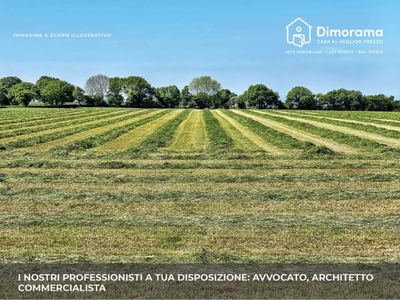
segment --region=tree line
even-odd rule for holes
[[[340,89],[330,91],[325,94],[320,93],[315,94],[306,87],[296,86],[289,91],[284,102],[280,98],[279,94],[263,84],[251,85],[243,94],[238,95],[227,89],[223,89],[220,83],[209,76],[202,76],[194,79],[181,90],[175,85],[163,87],[154,87],[142,77],[138,76],[120,77],[110,77],[100,74],[92,76],[87,80],[84,88],[79,87],[58,78],[43,76],[38,79],[35,84],[23,81],[17,77],[13,76],[4,77],[0,79],[0,105],[22,105],[27,106],[33,101],[38,101],[50,106],[63,106],[67,103],[75,102],[79,105],[92,106],[105,106],[153,108],[173,108],[177,107],[190,108],[252,108],[265,109],[270,108],[316,110],[352,110],[385,111],[400,110],[400,101],[395,100],[393,96],[387,96],[383,94],[373,95],[364,95],[361,91]]]

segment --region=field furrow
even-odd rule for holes
[[[322,128],[326,129],[340,132],[346,134],[351,135],[370,140],[392,147],[396,148],[400,148],[400,139],[396,139],[382,136],[380,135],[367,132],[342,126],[335,125],[322,122],[314,121],[306,119],[285,116],[281,116],[273,113],[261,112],[257,111],[257,113],[268,115],[281,117],[290,120],[292,120],[312,125],[316,127]]]
[[[336,152],[350,154],[356,154],[359,152],[354,148],[340,144],[333,141],[326,140],[316,135],[310,134],[305,133],[289,126],[284,125],[278,122],[273,121],[265,119],[266,118],[259,117],[243,112],[239,110],[233,110],[234,113],[250,118],[257,121],[266,126],[278,131],[282,132],[302,141],[310,142],[316,145],[320,146],[324,146]]]
[[[205,122],[203,116],[203,112],[200,110],[192,110],[186,120],[181,123],[175,135],[174,139],[172,143],[167,149],[174,151],[203,151],[207,148],[209,141],[207,135],[206,127]]]
[[[139,127],[121,136],[114,140],[99,147],[92,149],[98,151],[105,150],[125,150],[130,148],[143,141],[157,129],[164,125],[166,123],[174,118],[182,112],[182,110],[175,110],[157,119]]]

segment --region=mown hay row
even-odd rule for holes
[[[96,175],[100,175],[104,174],[126,176],[134,175],[138,176],[159,175],[169,174],[174,175],[203,176],[220,175],[243,176],[254,175],[252,176],[269,175],[300,175],[298,176],[318,174],[331,176],[335,175],[358,176],[362,175],[371,177],[371,181],[380,181],[378,177],[397,179],[400,175],[400,171],[398,168],[384,167],[384,169],[374,168],[353,169],[349,168],[326,168],[322,169],[314,168],[291,168],[287,169],[283,168],[252,168],[252,166],[247,166],[247,168],[203,168],[200,166],[195,166],[192,168],[171,168],[148,164],[149,168],[143,168],[143,166],[128,168],[111,169],[107,168],[90,168],[90,166],[75,168],[66,168],[65,165],[55,168],[40,168],[33,166],[29,168],[24,167],[12,168],[0,168],[0,174],[4,173],[10,176],[15,176],[30,175],[35,176],[36,174],[49,175],[65,174],[66,175],[83,175],[87,174]]]
[[[284,153],[277,147],[273,145],[268,143],[263,139],[259,136],[251,131],[246,127],[227,115],[222,113],[219,109],[218,111],[213,111],[213,113],[218,119],[221,124],[228,134],[230,134],[233,140],[235,145],[238,149],[247,150],[254,150],[261,149],[271,154],[280,155]]]
[[[78,131],[82,131],[81,129],[87,126],[89,126],[103,123],[133,115],[138,113],[138,111],[127,111],[121,114],[118,114],[115,116],[108,117],[97,120],[91,121],[76,125],[64,126],[59,127],[41,131],[33,133],[29,133],[21,135],[14,137],[0,139],[0,143],[3,144],[7,144],[16,141],[40,136],[54,133],[61,132],[73,129],[77,129]]]
[[[0,184],[0,188],[5,187],[15,191],[19,190],[40,189],[54,189],[70,191],[83,191],[87,190],[96,191],[107,191],[111,190],[116,191],[177,191],[211,191],[234,190],[244,190],[253,191],[267,189],[301,190],[330,189],[355,190],[360,189],[389,189],[400,188],[400,182],[377,182],[373,183],[369,182],[315,182],[305,184],[304,182],[249,182],[241,183],[235,182],[231,183],[197,182],[167,184],[163,182],[158,182],[122,183],[104,183],[100,184],[82,183],[64,183],[60,182],[54,183],[38,183],[10,182],[12,183]]]
[[[203,116],[203,112],[200,110],[192,110],[186,120],[181,123],[175,135],[174,139],[172,143],[166,150],[179,151],[204,151],[207,147],[209,143],[209,140],[207,136],[206,125]]]
[[[124,203],[112,201],[104,201],[102,202],[90,200],[83,201],[77,200],[64,200],[66,201],[55,200],[17,201],[19,200],[8,201],[6,205],[0,205],[0,214],[57,214],[61,213],[104,214],[110,213],[124,215],[182,216],[198,215],[245,216],[262,216],[278,214],[300,215],[305,218],[305,214],[323,216],[327,217],[332,216],[400,216],[400,199],[386,200],[379,199],[359,200],[322,200],[320,201],[308,200],[265,201],[256,199],[244,201],[240,199],[222,200],[217,199],[200,201],[189,201],[185,200],[167,201],[161,199],[158,201],[143,201],[131,203]]]
[[[351,147],[344,145],[331,141],[323,139],[321,137],[303,132],[289,126],[287,126],[281,123],[265,119],[266,118],[259,117],[243,112],[239,110],[233,110],[234,113],[250,118],[257,121],[266,126],[289,135],[299,140],[310,142],[318,146],[323,146],[328,148],[336,152],[340,153],[353,154],[357,154],[358,152],[357,150]]]
[[[102,110],[80,110],[74,113],[60,113],[55,116],[53,115],[46,115],[38,119],[34,118],[35,120],[28,119],[18,120],[13,119],[16,122],[8,123],[5,125],[0,126],[0,130],[3,132],[15,130],[25,129],[48,125],[57,123],[65,121],[78,120],[95,116],[108,116],[119,113],[123,113],[121,111],[117,111],[113,112]]]
[[[30,134],[41,131],[46,130],[50,128],[59,128],[63,127],[68,128],[68,126],[86,123],[95,120],[106,117],[106,118],[116,114],[105,113],[103,112],[102,114],[79,116],[57,119],[56,119],[51,122],[43,122],[43,124],[5,130],[0,133],[0,138],[4,138],[17,136],[25,134]]]
[[[163,126],[164,124],[173,119],[183,111],[179,109],[171,112],[157,119],[139,127],[134,129],[131,131],[121,136],[114,140],[99,147],[92,149],[98,151],[103,150],[125,150],[130,148],[143,141],[157,129]]]
[[[370,140],[392,147],[396,148],[400,148],[400,139],[396,139],[382,136],[377,134],[375,134],[347,127],[335,125],[322,122],[314,121],[306,119],[285,116],[281,116],[272,113],[262,112],[257,111],[257,113],[268,115],[277,116],[290,120],[296,121],[312,125],[316,127],[322,128],[326,129],[340,132],[346,134],[351,135]]]
[[[397,259],[400,251],[400,244],[394,244],[395,238],[399,236],[400,230],[388,228],[332,228],[328,226],[272,228],[257,227],[251,228],[207,226],[160,226],[131,226],[124,228],[115,227],[69,226],[60,228],[56,226],[52,227],[33,226],[18,228],[1,228],[0,231],[3,241],[0,245],[0,255],[9,253],[9,258],[14,261],[31,262],[39,258],[47,261],[55,258],[67,261],[119,262],[123,261],[134,262],[164,261],[184,262],[193,261],[197,262],[195,254],[206,252],[217,257],[226,257],[228,262],[246,261],[267,263],[272,261],[285,262],[313,261],[317,257],[319,262],[365,262],[369,260],[389,259]],[[20,245],[30,246],[25,249]],[[40,252],[40,257],[34,254]]]
[[[48,150],[53,147],[67,144],[90,137],[98,135],[118,127],[122,127],[127,125],[144,119],[160,113],[160,111],[150,111],[143,115],[141,111],[137,111],[131,114],[132,118],[122,121],[110,124],[78,133],[77,134],[73,134],[63,138],[54,140],[49,142],[38,145],[28,149],[35,151],[44,151]],[[137,114],[140,114],[140,116],[136,117]]]
[[[395,126],[384,124],[380,124],[372,122],[367,122],[358,120],[350,119],[336,118],[324,116],[309,115],[297,113],[295,112],[278,112],[281,113],[297,116],[309,117],[317,119],[329,120],[353,124],[359,124],[367,126],[373,126],[378,128],[382,128],[388,130],[396,131],[400,131],[400,127],[399,126]]]

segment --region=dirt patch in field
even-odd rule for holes
[[[270,120],[260,117],[256,116],[237,110],[231,110],[235,113],[252,119],[259,122],[264,125],[268,127],[278,131],[289,135],[299,140],[304,141],[310,142],[318,146],[324,146],[336,152],[350,154],[355,154],[359,152],[354,148],[331,141],[324,139],[319,136],[303,132],[303,131],[295,129],[294,128],[275,121]]]

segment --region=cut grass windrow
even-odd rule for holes
[[[357,120],[351,119],[337,118],[333,118],[325,116],[309,115],[308,113],[307,115],[299,113],[291,112],[278,112],[291,115],[300,116],[304,118],[320,119],[324,120],[328,120],[337,121],[343,123],[348,123],[359,124],[367,126],[371,126],[379,128],[381,128],[394,131],[400,131],[400,126],[391,126],[391,125],[368,122]]]
[[[112,141],[94,149],[95,150],[115,150],[120,151],[128,149],[133,147],[146,139],[155,130],[162,126],[170,120],[174,118],[183,111],[181,110],[173,110],[167,114],[148,123],[132,130],[125,134]]]
[[[207,135],[206,126],[203,116],[203,111],[199,110],[192,110],[186,120],[181,123],[177,131],[172,144],[168,148],[168,150],[177,151],[193,151],[200,152],[205,150],[209,144],[209,140]]]
[[[285,116],[280,116],[276,114],[264,112],[258,112],[256,113],[270,115],[275,117],[279,117],[304,123],[308,124],[325,129],[336,131],[346,134],[351,135],[370,140],[392,147],[396,148],[400,148],[400,139],[391,138],[380,135],[343,126],[340,126],[332,124],[327,124],[329,123],[315,121],[302,118],[297,118]]]
[[[207,223],[207,227],[216,227],[220,228],[227,227],[231,229],[238,228],[279,228],[283,229],[289,227],[326,227],[340,229],[350,228],[355,229],[363,229],[374,228],[378,229],[387,228],[397,230],[400,234],[400,216],[368,216],[320,215],[309,214],[305,215],[297,214],[282,214],[250,216],[236,215],[237,216],[209,215],[169,216],[156,216],[148,214],[138,215],[127,214],[111,215],[113,214],[71,213],[66,212],[62,213],[44,214],[40,213],[18,214],[0,214],[1,223],[0,228],[17,228],[33,226],[48,227],[52,227],[57,226],[57,228],[91,226],[97,228],[101,227],[124,228],[129,228],[133,226],[144,227],[158,226],[173,227],[200,227]]]
[[[285,125],[295,128],[304,132],[320,136],[322,138],[332,140],[338,143],[350,146],[356,148],[360,151],[372,153],[372,151],[387,151],[388,147],[373,141],[354,136],[348,135],[344,133],[314,126],[310,124],[288,119],[283,116],[277,116],[270,114],[260,114],[253,111],[249,111],[248,113],[258,116],[262,116],[270,120],[279,122]]]
[[[226,133],[223,129],[218,121],[210,111],[209,109],[205,109],[203,113],[204,119],[206,126],[207,135],[209,139],[209,147],[208,145],[209,151],[213,154],[219,154],[233,150],[233,141]]]
[[[386,201],[391,200],[396,201],[400,199],[400,190],[397,188],[373,188],[370,186],[364,189],[345,189],[338,184],[337,187],[325,188],[322,186],[318,189],[286,189],[272,188],[261,190],[255,190],[237,189],[233,188],[224,190],[169,190],[165,191],[149,190],[126,190],[128,189],[114,190],[110,189],[106,190],[79,190],[57,189],[49,185],[45,188],[34,188],[34,185],[27,188],[20,186],[14,190],[8,185],[0,183],[0,200],[5,202],[14,201],[27,202],[31,203],[40,201],[44,202],[53,201],[60,203],[67,201],[78,201],[82,207],[86,203],[117,203],[138,205],[138,203],[151,202],[157,203],[161,201],[166,202],[186,201],[188,206],[193,202],[219,201],[229,203],[233,200],[239,200],[245,203],[255,201],[271,202],[302,201],[313,201],[319,203],[322,201],[351,201],[356,202],[361,200],[366,201]],[[344,212],[346,211],[346,206],[343,206]],[[382,209],[384,209],[384,204],[382,204]]]
[[[261,137],[265,142],[274,146],[280,149],[303,149],[310,144],[299,140],[289,135],[265,126],[259,122],[241,114],[233,113],[237,110],[224,110],[223,113],[230,117],[255,134]]]
[[[79,119],[83,119],[83,117],[100,116],[109,114],[109,112],[102,110],[95,110],[97,109],[90,110],[84,109],[86,110],[79,110],[72,113],[63,113],[48,115],[46,115],[38,119],[35,118],[26,120],[13,120],[16,122],[5,125],[0,126],[1,133],[4,133],[6,131],[19,130],[23,128],[27,128],[31,127],[44,125],[56,122],[67,121],[74,119],[78,120]]]
[[[389,189],[400,188],[400,182],[335,182],[315,182],[309,183],[305,186],[304,182],[227,182],[221,182],[217,183],[213,182],[202,182],[200,177],[198,182],[179,183],[167,184],[163,182],[147,182],[129,183],[113,182],[97,184],[91,183],[66,183],[58,181],[56,186],[53,182],[45,183],[30,183],[12,182],[4,184],[0,184],[0,188],[11,188],[11,190],[22,190],[37,189],[35,190],[54,188],[66,191],[107,191],[111,190],[116,191],[131,191],[135,190],[146,191],[200,191],[207,190],[211,191],[236,190],[245,190],[250,191],[264,189],[304,190],[333,189],[337,188],[345,190],[352,190],[373,188],[374,189]]]
[[[386,123],[400,123],[400,120],[395,120],[383,119],[369,118],[368,119],[376,121],[374,122],[378,121]]]
[[[306,115],[320,116],[337,118],[351,120],[362,120],[375,119],[379,119],[390,122],[391,121],[400,121],[400,114],[397,112],[389,112],[367,111],[347,111],[325,110],[312,111],[302,110],[293,110],[292,112],[297,112]],[[291,113],[291,109],[286,111]]]
[[[91,164],[77,166],[72,163],[68,166],[68,161],[63,165],[49,168],[38,166],[10,168],[0,167],[0,174],[8,174],[2,180],[6,182],[7,176],[16,177],[46,175],[53,176],[71,175],[78,176],[92,175],[126,176],[143,176],[160,175],[183,176],[183,175],[204,177],[205,176],[214,176],[218,175],[239,177],[244,176],[281,176],[281,180],[287,176],[291,179],[293,175],[298,177],[312,175],[319,176],[320,181],[330,181],[331,176],[340,176],[346,180],[361,180],[361,175],[363,181],[391,181],[400,180],[400,169],[382,165],[382,168],[319,168],[305,165],[299,168],[290,168],[284,165],[267,166],[260,165],[259,169],[250,164],[246,164],[239,168],[219,168],[220,166],[213,167],[209,165],[196,164],[190,167],[179,167],[179,164],[175,165],[165,164],[146,164],[147,160],[143,160],[141,164],[132,164],[129,168],[127,164],[125,167],[113,168],[111,161],[107,169],[107,162],[102,166]],[[327,176],[325,180],[322,177]]]
[[[70,115],[80,114],[84,111],[78,110],[80,111],[61,110],[57,108],[49,109],[35,109],[29,108],[22,110],[19,108],[8,108],[6,111],[2,110],[0,112],[1,119],[0,120],[0,128],[3,128],[3,126],[18,126],[20,123],[23,124],[27,122],[38,122],[42,120],[46,120],[49,118],[55,118]]]
[[[400,199],[393,200],[371,199],[354,201],[356,200],[303,200],[269,201],[250,199],[230,199],[194,200],[190,201],[178,199],[174,201],[166,201],[161,197],[159,201],[149,201],[143,200],[130,203],[113,201],[102,201],[88,200],[84,201],[76,200],[39,200],[31,201],[31,199],[7,201],[7,205],[0,205],[0,214],[59,214],[63,213],[78,214],[106,214],[112,212],[119,212],[113,215],[126,215],[179,216],[202,216],[206,215],[213,216],[272,216],[276,214],[296,217],[297,214],[307,219],[307,214],[315,216],[358,216],[362,217],[372,216],[376,217],[395,216],[400,217]]]
[[[3,138],[12,137],[22,135],[30,134],[41,131],[46,130],[50,128],[57,128],[66,127],[72,125],[82,124],[87,122],[109,117],[120,114],[120,112],[111,113],[103,112],[95,114],[88,114],[76,116],[71,116],[60,118],[56,118],[51,121],[46,119],[46,122],[40,122],[40,125],[36,121],[36,125],[31,125],[26,127],[22,127],[17,129],[13,129],[7,130],[0,132],[0,139]]]
[[[265,150],[252,142],[250,138],[245,136],[244,132],[239,130],[240,126],[244,129],[245,127],[241,125],[233,119],[227,116],[222,114],[219,110],[213,110],[212,112],[213,116],[217,119],[221,127],[232,140],[232,144],[234,149],[238,149],[244,151],[258,151]],[[261,141],[264,142],[261,138],[249,131],[252,134],[256,137]],[[275,148],[272,145],[271,148]]]
[[[177,131],[180,125],[188,117],[190,110],[184,110],[177,115],[171,118],[162,126],[157,129],[152,133],[148,137],[138,144],[136,144],[133,148],[127,149],[125,153],[128,157],[132,157],[132,153],[138,155],[142,157],[147,155],[155,152],[158,150],[162,150],[170,146]]]
[[[400,181],[400,172],[356,172],[352,173],[340,172],[335,172],[329,173],[316,170],[314,172],[307,170],[297,172],[293,170],[265,172],[248,172],[240,170],[242,172],[227,170],[201,170],[181,172],[178,170],[127,170],[123,171],[113,170],[99,170],[95,172],[88,170],[78,170],[64,169],[58,170],[22,169],[0,169],[1,174],[9,174],[2,177],[2,182],[9,183],[16,182],[12,179],[17,177],[19,181],[34,183],[46,183],[51,182],[58,183],[62,183],[66,182],[71,183],[81,184],[92,182],[99,184],[103,183],[108,184],[156,183],[163,182],[167,184],[189,183],[201,180],[202,183],[267,183],[298,182],[312,183],[335,182],[339,184],[345,182],[369,182],[375,184],[382,182],[391,182]]]
[[[254,133],[246,127],[242,125],[234,119],[223,113],[219,110],[213,112],[214,116],[217,118],[221,125],[225,130],[231,137],[233,141],[235,148],[243,150],[259,150],[261,149],[269,153],[277,155],[283,154],[283,151],[272,145],[268,143],[258,135]]]
[[[130,118],[126,120],[114,123],[104,126],[88,130],[59,139],[54,140],[49,142],[38,145],[28,149],[35,151],[45,151],[50,149],[50,148],[69,144],[89,138],[94,141],[89,141],[87,140],[68,147],[69,150],[87,149],[91,148],[96,145],[96,141],[99,143],[100,138],[97,136],[108,132],[114,129],[123,127],[123,129],[131,128],[130,125],[135,126],[134,128],[139,125],[138,121],[147,120],[153,116],[158,115],[163,112],[159,110],[156,111],[138,111]]]
[[[293,256],[286,259],[296,262],[304,260],[304,256],[318,255],[319,260],[331,262],[330,257],[334,257],[340,261],[346,262],[357,256],[359,262],[369,258],[374,259],[384,259],[397,258],[400,250],[400,245],[395,242],[400,233],[400,229],[386,228],[332,228],[328,226],[272,228],[257,227],[251,228],[208,226],[183,226],[179,227],[151,226],[131,226],[126,228],[100,227],[95,229],[91,226],[47,227],[35,226],[17,228],[0,228],[0,235],[3,241],[0,245],[0,255],[15,257],[23,262],[30,262],[35,261],[36,254],[60,257],[67,261],[72,261],[73,257],[80,256],[82,261],[107,262],[135,261],[142,256],[142,262],[182,261],[191,262],[201,262],[193,256],[204,249],[211,253],[226,253],[236,258],[236,262],[245,261],[270,262],[272,256],[278,256],[281,263],[288,254]],[[25,244],[25,248],[20,247]]]
[[[134,115],[140,113],[139,111],[132,111],[125,112],[125,113],[95,121],[92,121],[77,125],[73,125],[65,127],[46,130],[30,134],[9,138],[4,139],[0,139],[0,143],[8,147],[14,148],[23,147],[27,147],[34,146],[38,144],[47,142],[55,139],[59,139],[67,136],[73,134],[81,132],[98,127],[107,125],[116,122],[124,120],[129,119]]]
[[[323,139],[316,135],[312,134],[308,134],[304,132],[278,122],[270,120],[243,112],[239,110],[233,110],[234,113],[247,117],[259,122],[264,125],[273,129],[289,135],[299,140],[312,143],[318,146],[323,146],[328,148],[336,152],[340,153],[353,154],[357,154],[357,150],[351,147],[344,145],[331,141]]]
[[[223,158],[213,159],[212,157],[205,160],[170,159],[156,160],[149,158],[145,159],[129,158],[90,158],[92,159],[77,157],[71,158],[67,157],[63,158],[45,157],[40,153],[31,153],[29,157],[14,157],[11,161],[6,153],[0,151],[0,168],[38,168],[42,170],[49,169],[83,169],[87,168],[94,169],[173,169],[190,170],[199,168],[204,169],[227,169],[242,170],[246,169],[259,170],[277,170],[318,169],[330,171],[332,169],[346,169],[354,171],[368,169],[382,170],[389,169],[399,170],[400,163],[400,159],[393,157],[389,159],[383,160],[375,154],[372,158],[360,159],[353,159],[339,158],[305,160],[293,158],[266,160],[265,158],[259,159],[227,159]]]

